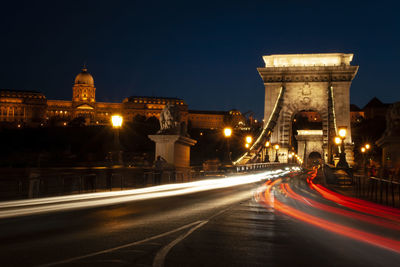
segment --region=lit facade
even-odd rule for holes
[[[28,123],[33,123],[38,124],[42,122],[46,112],[46,97],[42,94],[38,92],[30,91],[26,91],[0,90],[0,122],[11,123],[23,124]]]
[[[226,126],[230,126],[234,128],[247,128],[246,118],[242,115],[240,111],[236,110],[224,111],[218,111],[190,110],[188,116],[188,121],[191,128],[208,129],[221,129]]]
[[[187,123],[188,115],[188,109],[187,105],[182,99],[174,98],[151,97],[135,96],[125,98],[122,103],[96,102],[96,90],[93,77],[88,71],[85,66],[80,73],[76,76],[72,90],[72,100],[49,100],[42,94],[37,92],[6,90],[0,90],[0,122],[8,122],[17,125],[22,125],[33,126],[44,125],[51,122],[54,124],[62,126],[77,118],[83,118],[86,125],[109,125],[112,114],[119,114],[123,116],[125,121],[131,121],[137,115],[145,116],[147,118],[152,116],[159,118],[160,113],[167,103],[176,105],[180,108],[181,114],[181,120]]]

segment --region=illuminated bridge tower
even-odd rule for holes
[[[332,53],[328,54],[308,54],[274,55],[262,56],[266,66],[257,69],[264,83],[265,91],[264,128],[261,134],[253,145],[249,153],[240,159],[237,163],[253,162],[261,152],[267,139],[273,144],[279,144],[279,162],[288,162],[288,155],[293,145],[294,134],[292,127],[294,118],[299,112],[310,111],[319,113],[322,121],[322,127],[319,142],[315,143],[317,136],[313,136],[313,147],[299,147],[297,153],[305,162],[311,153],[319,152],[323,161],[329,161],[334,147],[333,140],[339,126],[347,126],[347,134],[345,141],[345,149],[347,161],[351,166],[354,160],[353,155],[350,122],[350,85],[358,70],[358,66],[349,65],[354,54]],[[271,150],[270,156],[275,157]]]

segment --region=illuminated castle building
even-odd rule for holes
[[[120,103],[96,102],[96,90],[93,77],[88,71],[86,67],[83,67],[82,71],[76,76],[72,90],[72,101],[60,100],[48,100],[43,94],[38,92],[7,90],[0,90],[0,123],[18,126],[42,126],[51,122],[61,126],[66,125],[73,120],[77,118],[83,118],[86,125],[106,125],[110,123],[111,114],[121,114],[125,121],[129,121],[138,115],[144,116],[147,118],[153,116],[159,118],[160,113],[164,106],[168,103],[176,105],[180,108],[181,114],[181,120],[187,122],[188,116],[188,106],[183,100],[178,98],[156,97],[130,96],[126,98]]]

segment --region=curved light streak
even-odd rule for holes
[[[308,183],[310,187],[319,193],[322,197],[335,203],[357,211],[365,213],[390,220],[400,223],[400,210],[392,208],[381,205],[367,201],[346,196],[340,194],[332,191],[323,186],[319,184],[314,184],[313,180],[316,176],[316,170],[311,173],[308,179]]]
[[[284,204],[274,197],[273,193],[271,192],[273,188],[276,184],[281,183],[282,179],[280,178],[274,181],[264,185],[265,189],[264,193],[261,193],[259,197],[260,201],[264,203],[268,207],[272,207],[276,210],[291,217],[309,224],[352,239],[366,243],[389,250],[400,253],[400,242],[396,240],[391,239],[363,231],[326,220],[306,213]]]
[[[172,184],[140,189],[136,189],[121,191],[84,194],[80,195],[56,197],[30,200],[10,201],[0,203],[0,218],[30,215],[46,212],[62,211],[67,210],[87,208],[116,204],[128,202],[175,196],[189,194],[211,190],[224,188],[253,183],[268,179],[275,178],[290,172],[290,170],[284,170],[280,169],[278,170],[262,172],[254,174],[241,175],[225,178],[211,179],[193,182],[177,184]]]

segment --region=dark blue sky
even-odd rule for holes
[[[339,52],[354,53],[353,64],[361,66],[351,88],[351,102],[363,107],[374,95],[384,102],[400,101],[400,87],[398,83],[400,55],[400,24],[399,7],[395,1],[245,1],[99,1],[19,1],[3,4],[0,9],[0,88],[41,91],[50,99],[71,99],[73,81],[85,60],[95,80],[97,101],[120,101],[129,95],[152,95],[184,98],[191,109],[223,110],[237,108],[244,112],[252,109],[260,118],[263,111],[264,87],[256,69],[263,66],[262,55],[282,53],[316,53]]]

